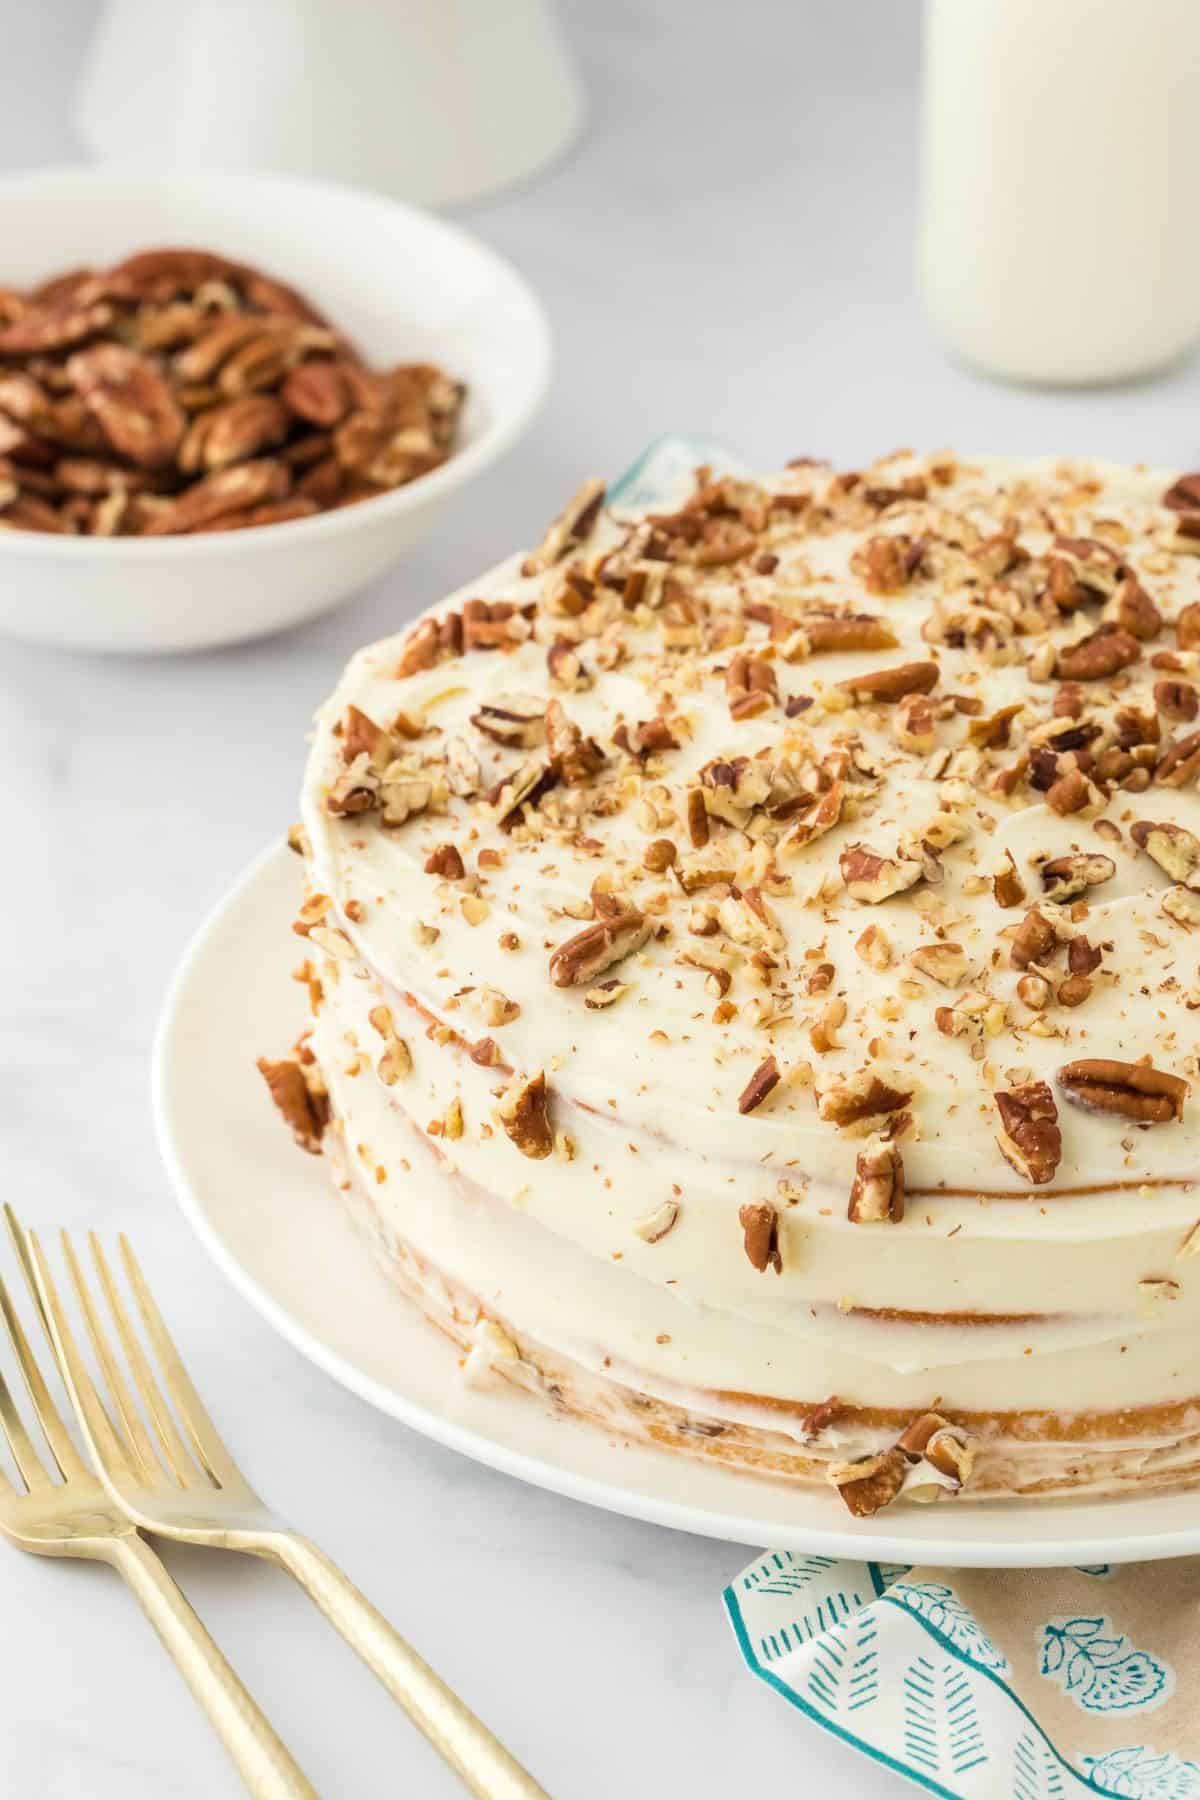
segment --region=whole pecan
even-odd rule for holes
[[[739,1222],[742,1227],[745,1253],[752,1266],[760,1273],[771,1267],[778,1276],[782,1270],[782,1258],[779,1244],[778,1215],[774,1207],[766,1203],[746,1203],[739,1208]]]
[[[116,451],[143,468],[159,468],[172,461],[184,435],[185,417],[161,372],[149,358],[123,345],[108,342],[74,353],[66,369],[83,401]]]
[[[1195,719],[1200,709],[1200,695],[1193,684],[1178,680],[1162,680],[1154,684],[1154,697],[1157,710],[1166,717],[1186,723]]]
[[[1186,1081],[1144,1063],[1131,1063],[1110,1059],[1080,1059],[1058,1069],[1056,1081],[1065,1098],[1072,1104],[1085,1110],[1117,1116],[1144,1125],[1179,1121],[1189,1088]]]
[[[993,1093],[1003,1130],[996,1142],[1007,1162],[1025,1179],[1037,1186],[1052,1180],[1061,1158],[1062,1146],[1056,1103],[1046,1082],[1036,1081]]]
[[[839,684],[840,688],[858,699],[887,704],[898,701],[910,693],[928,693],[936,686],[940,672],[938,663],[931,661],[909,663],[850,677]]]

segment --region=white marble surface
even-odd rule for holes
[[[521,263],[547,300],[560,351],[554,395],[535,433],[389,581],[314,627],[250,649],[175,661],[106,661],[0,646],[0,764],[6,775],[0,982],[0,1110],[6,1193],[34,1220],[132,1230],[217,1417],[257,1482],[349,1569],[561,1800],[841,1791],[882,1798],[909,1790],[811,1728],[741,1671],[720,1612],[720,1589],[747,1552],[602,1515],[480,1470],[367,1410],[275,1339],[200,1255],[166,1190],[147,1116],[146,1055],[162,989],[187,933],[244,861],[292,817],[306,718],[348,653],[531,535],[584,473],[618,471],[649,437],[668,427],[707,431],[761,462],[814,451],[850,461],[906,441],[1018,450],[1050,448],[1196,464],[1200,381],[1196,364],[1150,386],[1093,394],[1035,394],[989,386],[947,363],[921,326],[912,281],[917,10],[856,0],[683,9],[669,0],[573,0],[566,13],[593,103],[586,141],[545,180],[471,216],[480,234]],[[0,1794],[64,1800],[207,1800],[236,1786],[183,1688],[112,1576],[100,1569],[32,1561],[0,1548]],[[267,1568],[196,1552],[169,1560],[325,1796],[452,1796],[460,1790],[294,1589]],[[55,7],[9,9],[0,74],[0,169],[72,156],[67,103],[92,11],[88,0],[59,0]]]

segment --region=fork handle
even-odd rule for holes
[[[290,1572],[478,1800],[551,1800],[547,1793],[317,1545],[296,1533],[272,1534],[266,1554]]]
[[[112,1540],[108,1560],[124,1577],[231,1757],[249,1794],[260,1800],[320,1800],[307,1779],[154,1551],[137,1533]]]

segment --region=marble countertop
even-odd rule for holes
[[[37,1222],[131,1230],[214,1414],[257,1484],[346,1568],[561,1800],[671,1794],[706,1800],[789,1787],[881,1797],[912,1791],[801,1721],[742,1671],[720,1610],[720,1590],[749,1552],[604,1515],[479,1469],[375,1414],[293,1353],[236,1296],[198,1248],[169,1194],[150,1131],[147,1052],[164,985],[188,933],[245,862],[293,817],[306,721],[348,654],[529,538],[586,473],[615,473],[663,429],[703,431],[764,466],[802,452],[854,461],[902,443],[1099,453],[1193,466],[1199,458],[1200,367],[1128,390],[1054,395],[988,385],[947,362],[920,322],[912,276],[917,9],[750,0],[733,12],[644,0],[563,9],[592,101],[581,145],[542,181],[469,214],[470,225],[521,265],[545,297],[557,338],[557,379],[545,413],[526,443],[379,587],[306,629],[249,648],[176,660],[107,660],[0,646],[0,764],[5,770],[4,926],[0,934],[0,1096],[6,1196]],[[236,1785],[188,1696],[115,1578],[101,1568],[29,1560],[0,1547],[0,1792],[59,1800],[211,1800]],[[453,1797],[460,1788],[284,1577],[245,1560],[171,1551],[167,1560],[324,1795]],[[93,10],[88,0],[63,0],[9,19],[0,85],[0,169],[71,157],[68,97]]]

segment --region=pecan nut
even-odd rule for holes
[[[1106,625],[1059,651],[1054,672],[1062,680],[1083,682],[1109,678],[1140,658],[1141,648],[1138,639],[1122,627]]]
[[[1155,769],[1156,782],[1175,787],[1182,787],[1192,782],[1200,772],[1200,730],[1175,741],[1167,746]]]
[[[902,857],[890,858],[882,856],[860,841],[847,846],[840,854],[839,867],[848,892],[851,896],[868,904],[878,904],[895,895],[913,887],[924,878],[925,870],[922,862]]]
[[[1102,853],[1087,854],[1078,853],[1052,859],[1041,866],[1041,877],[1047,899],[1059,903],[1084,893],[1091,887],[1101,885],[1112,879],[1116,872],[1116,865],[1112,858]]]
[[[1045,1082],[1036,1081],[993,1093],[1003,1131],[996,1142],[1007,1162],[1026,1180],[1040,1186],[1053,1178],[1062,1156],[1062,1141],[1056,1105],[1050,1089]]]
[[[771,1267],[778,1276],[782,1270],[782,1258],[779,1242],[779,1222],[776,1208],[766,1203],[746,1203],[739,1208],[739,1222],[742,1226],[745,1253],[752,1266],[760,1273]]]
[[[1129,829],[1134,842],[1162,868],[1172,881],[1200,893],[1200,838],[1187,829],[1173,824],[1137,820]]]
[[[897,1446],[885,1451],[853,1460],[834,1462],[828,1467],[827,1476],[854,1517],[870,1517],[889,1505],[900,1492],[910,1468],[909,1460]]]
[[[781,1078],[775,1055],[768,1055],[756,1068],[740,1095],[738,1101],[738,1112],[744,1116],[757,1109],[778,1084]]]
[[[1180,1120],[1190,1084],[1180,1078],[1154,1068],[1146,1063],[1131,1063],[1110,1059],[1081,1059],[1060,1067],[1056,1076],[1057,1085],[1070,1103],[1085,1110],[1120,1117],[1145,1126]]]
[[[628,908],[608,917],[599,919],[560,945],[551,955],[549,964],[552,983],[560,988],[591,983],[596,976],[642,947],[653,930],[652,922],[636,909]]]
[[[292,1059],[272,1060],[259,1057],[257,1066],[281,1115],[292,1130],[295,1141],[302,1148],[312,1154],[320,1154],[322,1137],[329,1118],[328,1099],[320,1088],[311,1085],[300,1062]]]
[[[929,694],[936,685],[940,674],[939,664],[931,661],[909,663],[850,677],[838,684],[841,690],[860,700],[885,704],[894,703],[913,693]]]
[[[549,1096],[544,1070],[531,1076],[517,1075],[497,1101],[495,1113],[507,1136],[522,1155],[535,1160],[546,1159],[554,1150],[554,1134],[549,1112]]]
[[[895,1143],[876,1135],[868,1139],[857,1156],[855,1174],[849,1199],[847,1217],[854,1223],[898,1222],[903,1218],[905,1201],[905,1183],[902,1157]]]

